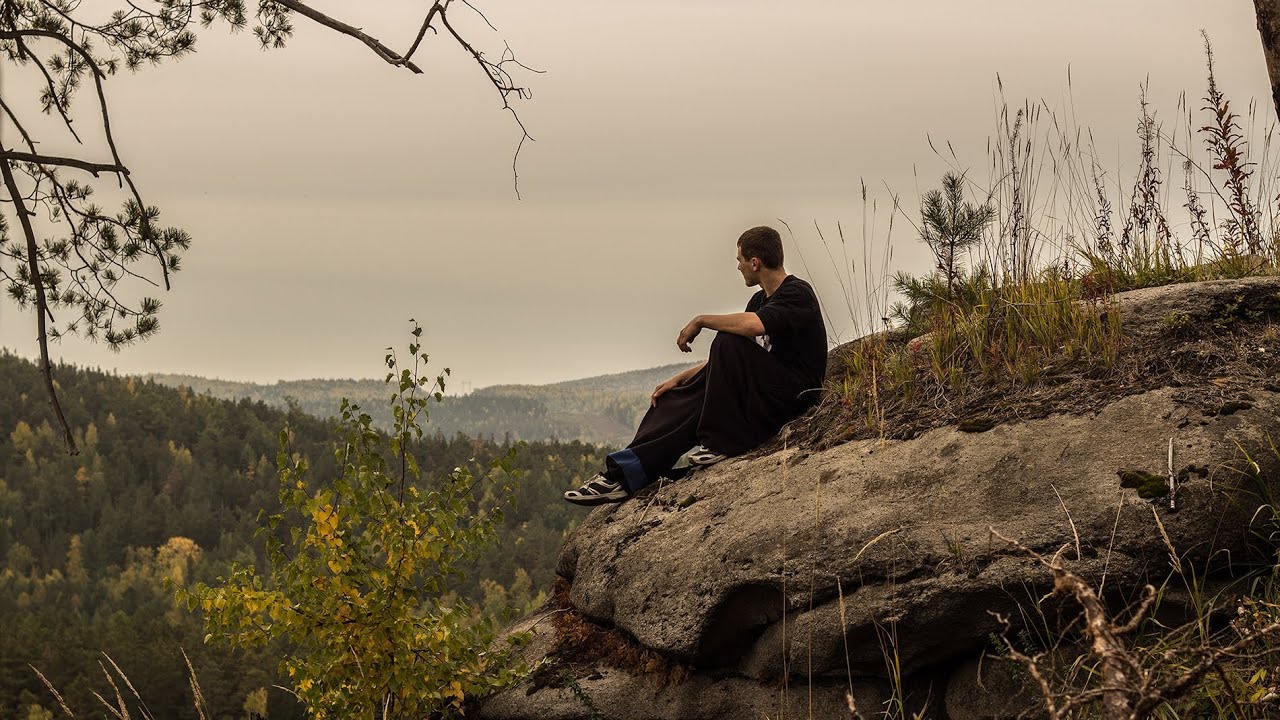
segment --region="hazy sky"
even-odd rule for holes
[[[1149,75],[1151,103],[1161,118],[1173,118],[1179,93],[1203,96],[1202,27],[1215,41],[1219,82],[1240,108],[1270,95],[1250,0],[977,0],[818,1],[686,0],[523,2],[495,0],[478,3],[502,33],[491,35],[473,20],[466,24],[494,52],[507,40],[522,60],[546,74],[521,76],[534,94],[518,108],[536,142],[526,145],[519,162],[521,201],[514,196],[510,164],[519,134],[475,64],[445,38],[428,39],[418,76],[383,64],[360,44],[301,19],[288,49],[263,53],[250,33],[204,30],[195,56],[107,81],[120,149],[147,199],[196,238],[164,301],[158,336],[119,353],[73,338],[54,348],[67,361],[129,373],[176,372],[249,380],[379,376],[384,347],[405,345],[410,316],[423,322],[428,351],[474,387],[503,382],[547,382],[691,359],[673,346],[676,332],[694,313],[739,311],[750,294],[734,269],[734,240],[744,228],[781,219],[790,222],[839,335],[848,340],[852,322],[813,226],[843,223],[855,245],[862,235],[861,179],[881,204],[875,237],[882,253],[889,186],[914,206],[917,186],[934,185],[946,167],[925,141],[950,142],[965,165],[985,169],[988,136],[994,132],[997,72],[1011,104],[1029,98],[1063,106],[1070,66],[1075,112],[1121,175],[1134,166],[1137,88]],[[425,2],[326,2],[313,3],[402,50],[412,38]],[[34,357],[34,318],[0,303],[0,344]],[[900,220],[893,233],[895,268],[927,271],[924,249]],[[5,97],[30,88],[30,80],[4,67]],[[787,269],[806,275],[789,240]],[[693,360],[705,356],[706,337],[696,342]]]

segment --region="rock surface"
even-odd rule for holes
[[[758,458],[728,461],[589,516],[567,541],[557,566],[575,611],[693,669],[691,679],[676,687],[659,687],[639,676],[605,668],[577,669],[583,691],[608,718],[776,717],[785,701],[791,713],[808,714],[811,677],[813,717],[849,717],[844,696],[851,683],[860,708],[877,710],[890,695],[885,656],[896,656],[903,674],[912,678],[946,677],[978,655],[1001,626],[995,614],[1017,619],[1040,612],[1053,623],[1054,603],[1037,604],[1052,584],[1047,570],[995,532],[1048,556],[1060,550],[1068,568],[1103,588],[1118,605],[1135,597],[1145,583],[1165,579],[1174,563],[1222,574],[1250,553],[1250,523],[1258,501],[1241,488],[1247,450],[1266,476],[1276,476],[1267,436],[1280,437],[1280,393],[1251,388],[1252,402],[1231,412],[1206,417],[1169,387],[1120,398],[1091,415],[1062,415],[1002,424],[977,434],[944,427],[905,441],[857,441],[814,453],[791,449]],[[1280,281],[1265,279],[1144,290],[1123,299],[1124,324],[1135,337],[1155,336],[1182,322],[1180,313],[1204,323],[1244,294],[1254,303],[1276,305]],[[591,712],[571,690],[518,688],[486,703],[484,718],[587,718]],[[1120,469],[1165,476],[1170,438],[1174,439],[1174,469],[1189,468],[1171,512],[1167,498],[1143,499],[1120,483]],[[944,683],[923,684],[913,696],[929,698],[937,716],[990,717]],[[545,636],[531,647],[534,654],[551,650]]]

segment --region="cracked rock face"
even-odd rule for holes
[[[559,560],[559,572],[572,581],[572,604],[592,619],[621,628],[644,645],[700,667],[729,669],[760,680],[779,676],[785,663],[823,673],[883,673],[879,627],[896,621],[900,659],[909,670],[976,650],[1000,627],[992,612],[1012,616],[1051,586],[1048,571],[989,530],[1050,556],[1065,544],[1064,556],[1080,575],[1130,590],[1167,573],[1171,562],[1160,524],[1183,562],[1200,567],[1247,556],[1248,525],[1257,503],[1232,489],[1246,461],[1237,446],[1266,448],[1266,432],[1280,437],[1280,395],[1258,391],[1254,407],[1202,424],[1177,429],[1187,411],[1162,390],[1121,399],[1094,416],[1061,416],[1001,425],[979,435],[943,428],[908,441],[851,443],[806,457],[794,452],[718,465],[643,497],[593,512],[569,540]],[[1138,468],[1164,475],[1170,437],[1175,438],[1175,470],[1191,464],[1211,469],[1206,478],[1191,474],[1177,490],[1178,512],[1169,511],[1167,499],[1143,500],[1120,486],[1117,469]]]
[[[725,462],[617,505],[594,510],[566,542],[557,569],[571,584],[570,603],[584,615],[692,667],[698,693],[656,688],[618,670],[591,681],[602,696],[631,693],[638,700],[602,708],[607,718],[726,717],[730,706],[760,716],[759,707],[776,701],[783,679],[813,678],[826,713],[839,718],[848,681],[882,683],[860,693],[883,700],[886,645],[892,643],[906,675],[926,676],[974,657],[1001,628],[997,614],[1017,620],[1029,612],[1056,613],[1054,603],[1036,605],[1052,586],[1049,571],[995,533],[1049,557],[1060,550],[1067,567],[1103,589],[1116,606],[1137,596],[1144,584],[1167,577],[1175,560],[1202,573],[1226,570],[1250,555],[1250,524],[1259,500],[1247,492],[1245,449],[1269,477],[1278,470],[1267,436],[1280,438],[1280,394],[1251,389],[1252,403],[1229,414],[1204,417],[1167,387],[1115,400],[1097,412],[1003,423],[978,434],[943,427],[904,441],[857,441],[816,453],[788,450],[764,457]],[[518,688],[486,706],[486,717],[588,717],[575,698],[544,689],[526,699]],[[1140,499],[1135,489],[1121,488],[1120,469],[1167,476],[1170,437],[1175,472],[1193,465],[1176,491],[1177,511],[1170,511],[1168,498]],[[1165,315],[1178,305],[1165,288],[1139,298]]]

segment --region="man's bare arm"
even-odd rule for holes
[[[753,312],[736,313],[716,315],[699,315],[692,319],[679,333],[677,339],[677,346],[684,352],[691,352],[689,345],[702,329],[709,329],[721,332],[726,332],[750,338],[757,337],[764,334],[765,329],[757,314]]]

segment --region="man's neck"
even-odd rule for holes
[[[775,270],[767,270],[761,275],[759,283],[767,297],[771,297],[788,275],[787,271],[781,267]]]

